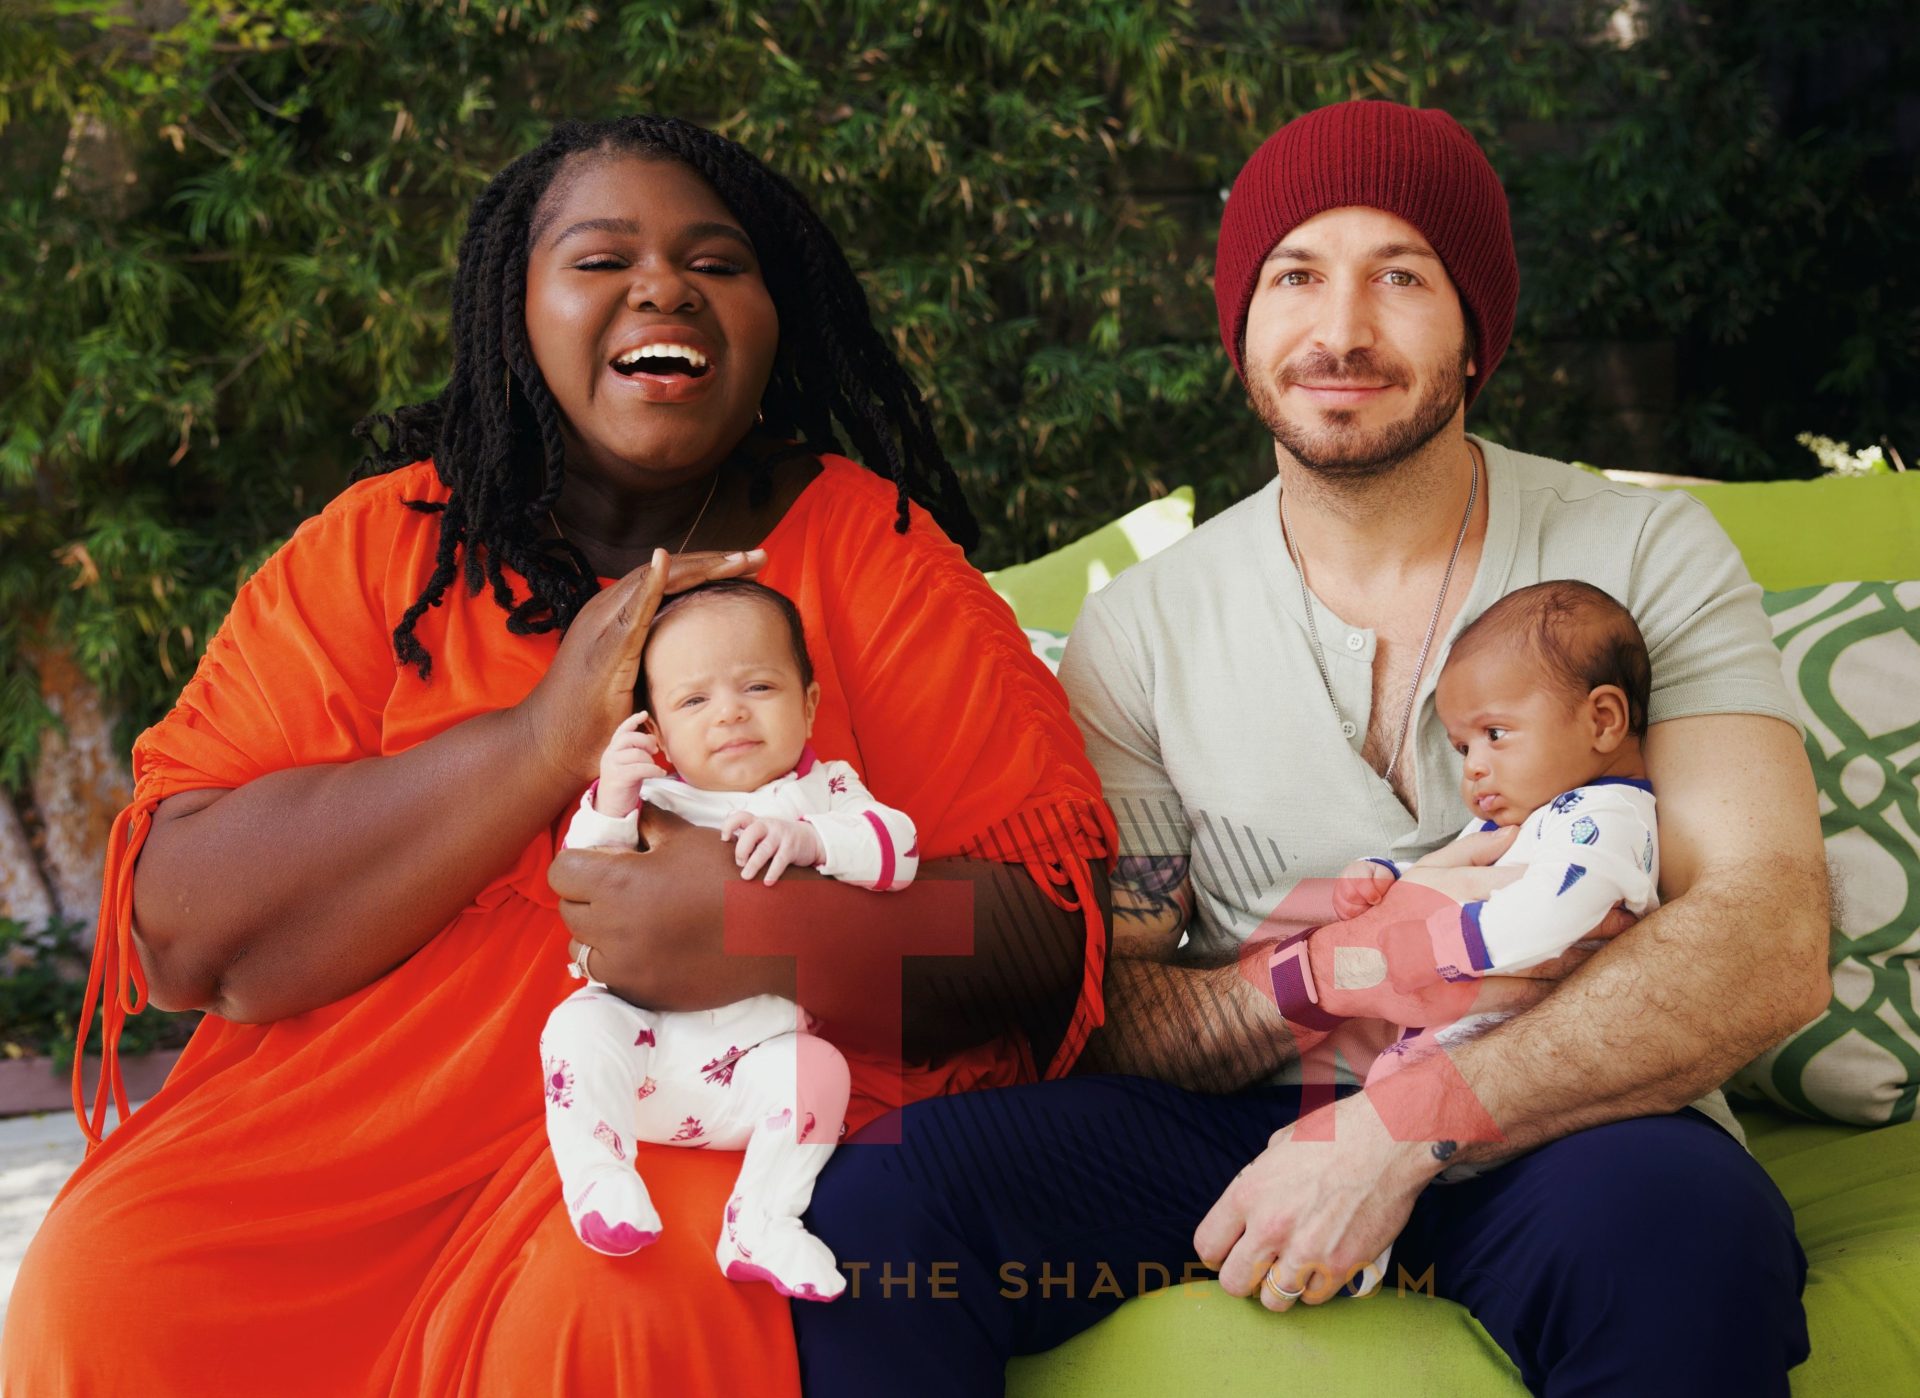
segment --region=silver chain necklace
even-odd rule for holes
[[[1477,499],[1479,468],[1477,459],[1469,451],[1471,479],[1468,501],[1419,653],[1383,779],[1390,783],[1396,769],[1412,714],[1419,685],[1437,628],[1452,577],[1468,531]],[[1302,601],[1316,662],[1325,691],[1336,717],[1344,725],[1348,722],[1334,695],[1328,668],[1314,615],[1314,603],[1305,578],[1304,568],[1286,517],[1285,493],[1283,489],[1280,501],[1280,515],[1284,540],[1300,583]]]

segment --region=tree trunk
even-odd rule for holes
[[[115,746],[113,721],[96,690],[63,649],[35,650],[29,658],[39,676],[43,700],[60,722],[42,733],[40,751],[26,792],[6,792],[0,804],[0,914],[37,930],[56,917],[81,924],[89,936],[100,902],[108,836],[116,813],[131,800],[132,782],[127,757]]]

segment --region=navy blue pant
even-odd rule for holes
[[[817,1183],[808,1225],[834,1250],[853,1285],[837,1303],[793,1306],[804,1389],[811,1398],[866,1394],[975,1398],[1002,1393],[1008,1357],[1046,1350],[1096,1323],[1133,1293],[1200,1275],[1192,1233],[1232,1178],[1298,1110],[1296,1090],[1266,1087],[1231,1097],[1202,1096],[1146,1079],[1106,1075],[925,1101],[886,1121],[897,1145],[846,1143]],[[1395,1245],[1393,1265],[1417,1279],[1431,1267],[1435,1293],[1462,1303],[1511,1357],[1532,1392],[1552,1395],[1787,1394],[1787,1371],[1809,1354],[1801,1294],[1806,1268],[1788,1207],[1769,1178],[1733,1139],[1697,1112],[1604,1125],[1567,1137],[1474,1180],[1428,1187]]]

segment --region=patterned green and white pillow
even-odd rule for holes
[[[1024,629],[1033,653],[1057,675],[1068,636],[1061,632],[1028,626]]]
[[[1796,690],[1820,798],[1825,843],[1834,878],[1833,999],[1827,1013],[1737,1074],[1733,1087],[1807,1115],[1866,1125],[1912,1120],[1920,1090],[1920,795],[1920,581],[1842,583],[1767,594],[1766,603],[1790,685]]]

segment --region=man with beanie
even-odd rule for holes
[[[1137,1293],[1216,1270],[1223,1288],[1277,1311],[1328,1301],[1390,1242],[1399,1274],[1467,1307],[1536,1392],[1783,1394],[1808,1345],[1800,1294],[1806,1268],[1784,1200],[1745,1149],[1716,1085],[1826,1006],[1827,893],[1814,790],[1757,591],[1727,537],[1695,501],[1616,484],[1467,434],[1464,413],[1501,361],[1514,325],[1518,278],[1503,187],[1473,139],[1447,114],[1373,101],[1336,104],[1295,119],[1254,153],[1224,211],[1214,281],[1223,343],[1275,445],[1276,479],[1087,600],[1060,671],[1121,829],[1105,1026],[1073,1079],[923,1102],[888,1124],[900,1143],[841,1151],[820,1182],[811,1219],[857,1282],[834,1307],[796,1307],[803,1380],[810,1393],[997,1394],[1007,1357],[1057,1345]],[[1433,710],[1432,689],[1453,637],[1508,591],[1558,577],[1596,584],[1635,614],[1653,661],[1646,762],[1658,796],[1664,905],[1636,924],[1616,913],[1593,934],[1607,940],[1528,975],[1459,983],[1434,950],[1461,911],[1515,875],[1488,867],[1512,837],[1490,833],[1456,865],[1404,877],[1370,915],[1334,922],[1331,880],[1361,852],[1412,860],[1447,843],[1466,821],[1459,759]],[[1491,1035],[1337,1095],[1331,1071],[1382,1047],[1381,1025],[1445,1023],[1469,1009],[1521,1012]],[[1309,1391],[1314,1377],[1249,1369],[1248,1381]],[[1479,1175],[1436,1184],[1451,1164]]]

